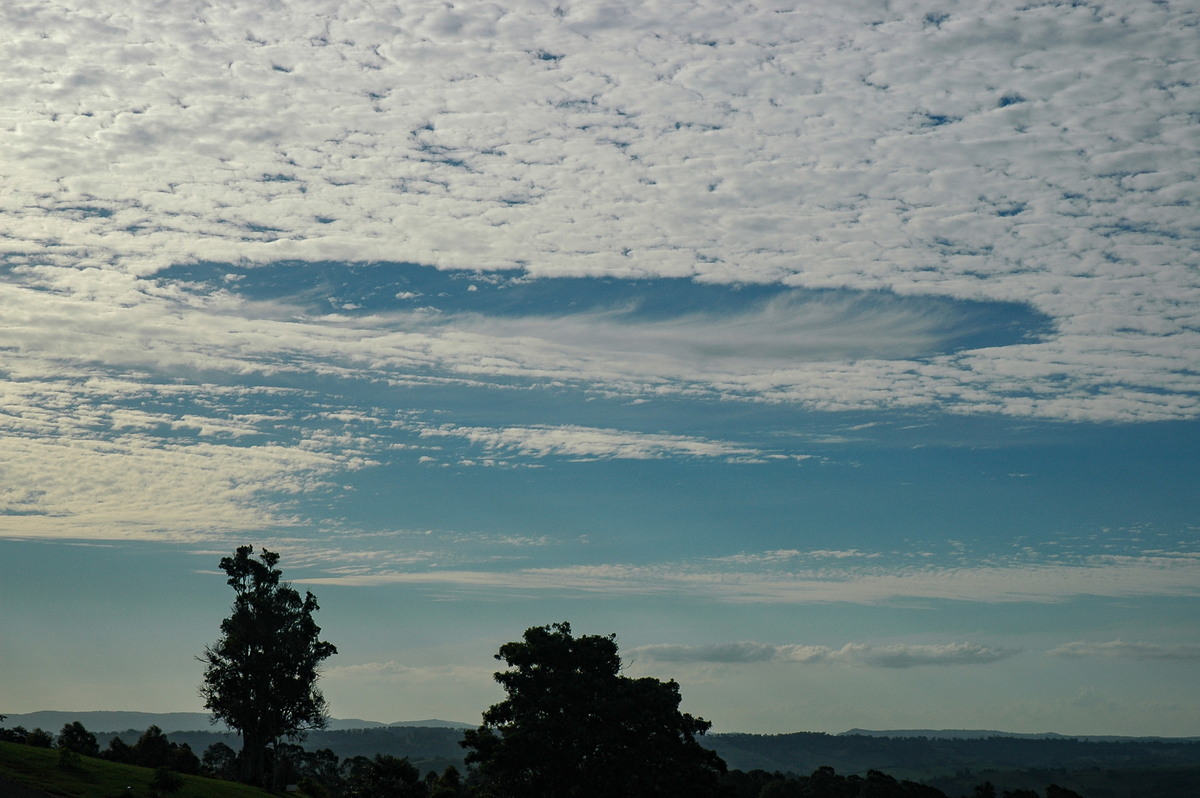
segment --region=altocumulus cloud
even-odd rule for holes
[[[828,663],[899,669],[930,665],[970,665],[987,664],[1010,658],[1020,653],[1019,649],[995,647],[965,642],[941,644],[893,644],[882,646],[863,644],[847,644],[839,648],[817,645],[777,644],[741,642],[691,646],[664,644],[649,645],[633,649],[631,653],[662,662],[740,664],[770,662],[782,662],[807,664]]]
[[[168,365],[202,359],[219,368],[277,369],[282,361],[335,371],[349,362],[403,371],[416,364],[493,377],[583,374],[610,390],[653,391],[664,371],[679,392],[699,386],[717,396],[793,402],[821,409],[925,406],[1062,419],[1139,420],[1196,418],[1197,256],[1194,206],[1200,194],[1192,113],[1197,104],[1195,14],[1187,5],[1116,0],[1080,5],[1004,1],[970,6],[933,22],[921,2],[843,5],[632,2],[546,4],[524,0],[455,7],[431,0],[381,5],[352,0],[298,0],[284,4],[76,0],[0,6],[7,119],[0,141],[0,237],[10,275],[40,270],[45,305],[63,305],[18,334],[25,351],[95,352],[117,364]],[[460,320],[448,333],[356,329],[329,318],[288,325],[197,311],[181,326],[170,303],[135,297],[111,314],[115,278],[146,277],[179,263],[385,262],[398,259],[449,269],[525,269],[530,277],[665,277],[1027,304],[1055,322],[1047,339],[922,358],[932,330],[907,313],[853,326],[877,356],[844,357],[843,340],[793,326],[793,307],[769,307],[711,330],[702,318],[641,325],[651,356],[613,364],[632,339],[621,325],[608,325],[574,346],[553,347],[534,321]],[[82,345],[58,336],[62,319],[87,339]],[[750,369],[740,356],[757,339],[759,359]],[[13,289],[13,307],[30,303],[33,290]],[[133,320],[145,336],[120,336]]]

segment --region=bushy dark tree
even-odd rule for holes
[[[452,765],[446,767],[442,774],[438,775],[433,772],[428,773],[426,779],[429,794],[431,798],[465,798],[468,794],[467,789],[457,768]]]
[[[142,734],[132,748],[134,759],[134,764],[144,767],[154,768],[165,767],[172,753],[172,745],[161,729],[156,725],[151,725]]]
[[[244,780],[270,787],[271,753],[284,739],[301,740],[309,729],[325,727],[326,701],[316,686],[321,662],[336,653],[336,646],[319,639],[320,630],[312,616],[320,608],[311,592],[303,597],[286,582],[281,582],[281,572],[275,567],[280,556],[265,549],[255,558],[251,546],[238,547],[234,556],[223,558],[219,563],[235,593],[232,614],[221,623],[221,638],[199,658],[206,664],[201,694],[212,715],[240,733],[244,747],[239,762]]]
[[[182,774],[195,775],[200,772],[200,761],[188,743],[176,744],[172,743],[167,763],[168,767]]]
[[[84,756],[99,756],[100,749],[95,735],[87,731],[81,722],[77,721],[65,724],[58,737],[58,747]]]
[[[328,748],[312,751],[306,751],[298,765],[301,782],[309,785],[308,789],[310,793],[319,792],[314,785],[318,785],[330,793],[339,788],[341,783],[340,760],[336,753]]]
[[[614,636],[573,636],[568,622],[527,629],[522,641],[506,643],[496,656],[511,668],[494,676],[507,692],[507,699],[485,711],[481,728],[467,731],[462,743],[484,793],[505,798],[606,798],[716,795],[718,775],[726,770],[724,762],[713,752],[700,746],[695,738],[710,729],[711,723],[679,711],[679,684],[650,678],[634,679],[620,675],[621,664]]]
[[[16,743],[24,743],[29,733],[25,727],[19,725],[11,728],[0,728],[0,741]]]
[[[130,746],[119,736],[114,736],[109,741],[107,749],[101,753],[101,757],[107,760],[123,764],[133,764],[135,759],[135,754],[134,749]]]
[[[361,756],[346,761],[348,773],[343,794],[347,798],[424,798],[427,793],[417,768],[411,764],[407,758],[398,758],[392,755],[376,754],[372,760]]]
[[[201,759],[203,771],[207,774],[220,779],[233,779],[236,774],[236,764],[237,754],[231,747],[222,742],[215,742],[206,748]]]
[[[53,747],[54,737],[52,734],[39,728],[36,728],[27,733],[24,741],[26,745],[35,747],[48,748]]]

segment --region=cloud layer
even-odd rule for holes
[[[358,586],[409,585],[467,594],[482,591],[561,596],[673,596],[727,603],[784,604],[841,603],[879,606],[909,600],[974,602],[979,604],[1054,603],[1085,597],[1160,597],[1193,598],[1200,594],[1200,558],[1187,554],[1094,555],[1034,562],[1025,557],[992,558],[986,563],[977,555],[964,556],[960,565],[928,552],[880,561],[869,556],[868,565],[836,567],[820,564],[827,554],[821,551],[786,570],[770,567],[772,559],[745,559],[724,563],[681,562],[637,565],[616,563],[554,567],[460,567],[469,563],[440,560],[443,568],[392,567],[383,560],[374,567],[345,574],[316,575],[297,580],[306,584]],[[914,566],[912,559],[933,560]]]
[[[333,495],[360,472],[404,466],[539,466],[557,461],[686,462],[763,466],[820,460],[793,430],[796,411],[890,411],[1102,422],[1195,419],[1200,391],[1195,147],[1195,12],[1177,5],[1113,2],[1082,6],[1004,2],[943,16],[916,4],[636,3],[557,5],[521,0],[467,9],[420,1],[392,7],[353,0],[160,4],[102,1],[10,4],[1,10],[0,79],[11,112],[0,132],[0,297],[4,337],[0,376],[0,533],[15,537],[190,539],[263,529],[281,535],[330,523],[302,500]],[[855,595],[966,593],[951,570],[854,575]],[[839,593],[838,580],[722,574],[725,594],[755,600]],[[616,562],[606,574],[549,569],[511,577],[463,567],[464,579],[643,586],[648,581]],[[982,573],[980,593],[997,598],[1052,595],[1042,569]],[[690,423],[689,410],[734,405],[776,414],[736,432]],[[1119,563],[1162,590],[1177,591],[1191,561]],[[641,417],[636,408],[658,402],[682,411]],[[533,397],[487,413],[496,395]],[[552,420],[535,407],[558,401]]]
[[[839,648],[817,645],[782,645],[747,642],[692,646],[661,644],[638,647],[631,652],[634,656],[643,656],[660,662],[697,663],[734,663],[787,662],[803,664],[818,663],[850,664],[874,667],[900,669],[930,665],[966,665],[989,664],[1015,656],[1020,651],[971,643],[925,644],[895,644],[880,646],[861,644],[847,644]]]
[[[13,113],[0,138],[0,225],[7,262],[55,296],[75,333],[112,344],[98,352],[62,340],[61,355],[106,354],[123,362],[271,369],[282,359],[330,370],[369,363],[402,370],[416,365],[495,379],[579,377],[616,391],[694,390],[832,409],[921,406],[1068,419],[1136,420],[1194,418],[1197,390],[1195,203],[1200,194],[1189,111],[1196,106],[1194,13],[1184,6],[1122,2],[1077,6],[1004,2],[944,16],[916,4],[782,5],[619,3],[605,8],[515,0],[476,9],[420,1],[395,8],[349,0],[308,0],[271,6],[193,1],[164,12],[155,2],[31,4],[4,9],[3,87]],[[411,262],[446,268],[520,268],[532,276],[662,276],[1027,303],[1053,320],[1057,333],[1044,341],[913,360],[883,344],[901,340],[894,320],[857,329],[875,342],[854,359],[814,364],[800,354],[793,310],[767,311],[739,326],[595,327],[593,336],[475,319],[435,335],[311,320],[299,325],[254,317],[241,322],[194,297],[168,307],[120,286],[119,274],[144,275],[194,260],[257,264],[284,261]],[[137,346],[173,323],[224,338],[221,347]],[[759,357],[737,367],[718,350],[757,336]],[[134,329],[112,340],[103,315],[116,300]],[[50,316],[42,316],[22,345],[49,355]],[[641,337],[641,358],[610,357]]]
[[[1093,643],[1079,641],[1067,643],[1048,652],[1053,655],[1071,658],[1123,658],[1139,660],[1167,660],[1190,661],[1200,660],[1200,644],[1186,643],[1167,644],[1116,640],[1107,642]]]

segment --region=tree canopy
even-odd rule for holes
[[[568,622],[527,629],[522,640],[503,645],[496,656],[511,668],[494,676],[507,692],[507,698],[485,711],[481,728],[467,731],[462,744],[486,794],[504,798],[620,798],[624,796],[703,796],[716,794],[718,775],[726,770],[723,760],[695,740],[712,726],[709,722],[678,711],[681,699],[677,682],[622,676],[615,636],[573,636]]]
[[[220,623],[221,636],[200,658],[206,667],[200,692],[212,714],[240,733],[243,743],[240,767],[244,779],[264,785],[269,781],[270,752],[284,739],[302,739],[306,730],[324,727],[327,717],[325,699],[316,686],[320,663],[337,652],[336,646],[319,639],[320,630],[312,616],[319,608],[313,593],[300,594],[281,578],[281,571],[276,568],[280,555],[265,549],[255,557],[251,546],[242,546],[233,557],[221,558],[220,565],[235,593],[231,615]]]
[[[65,724],[58,737],[58,748],[66,750],[70,750],[77,754],[87,756],[99,756],[100,749],[95,735],[88,731],[81,722],[76,721]]]

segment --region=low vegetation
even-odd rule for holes
[[[177,789],[168,792],[169,781],[160,769],[117,763],[94,757],[76,754],[68,749],[58,749],[8,742],[0,742],[0,781],[14,782],[64,798],[155,798],[159,796],[175,798],[267,798],[268,793],[246,785],[197,776],[176,774],[179,780]]]

